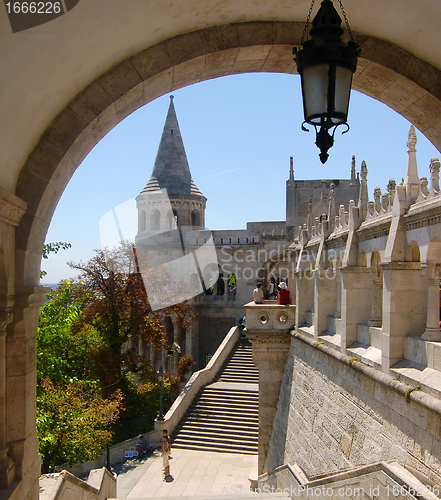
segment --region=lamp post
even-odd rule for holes
[[[163,421],[164,417],[162,413],[162,388],[164,381],[164,372],[163,367],[164,366],[160,365],[158,370],[156,374],[157,374],[157,378],[159,383],[160,392],[159,393],[159,414],[157,420],[159,421]]]
[[[347,129],[343,133],[349,130],[347,119],[352,78],[355,71],[360,48],[354,41],[341,0],[339,1],[351,39],[347,44],[342,39],[343,30],[340,25],[342,21],[331,0],[322,0],[320,8],[312,22],[311,39],[304,41],[304,38],[314,2],[313,0],[305,26],[300,49],[293,49],[298,72],[301,77],[301,82],[305,121],[302,126],[302,130],[309,131],[304,127],[304,123],[314,126],[316,133],[316,144],[321,151],[319,155],[321,162],[325,163],[329,156],[327,152],[333,144],[335,131],[339,125],[346,125]],[[334,128],[332,135],[328,132]]]

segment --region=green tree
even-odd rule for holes
[[[42,461],[42,472],[46,473],[53,470],[54,466],[66,462],[73,463],[96,458],[102,448],[113,436],[107,429],[109,411],[113,413],[113,420],[116,420],[121,406],[122,393],[114,393],[113,397],[105,399],[100,396],[100,381],[94,377],[93,360],[90,354],[102,341],[92,328],[72,332],[72,324],[80,317],[87,293],[81,283],[75,284],[66,281],[48,295],[46,304],[41,308],[37,333],[37,430]]]
[[[65,461],[72,463],[93,458],[111,436],[114,443],[152,429],[157,410],[159,388],[154,367],[130,345],[137,345],[140,338],[148,346],[170,349],[162,321],[164,315],[174,314],[185,328],[193,315],[187,304],[180,304],[158,312],[151,310],[132,246],[123,245],[115,251],[100,251],[87,263],[69,264],[81,273],[71,282],[62,282],[57,290],[49,294],[47,303],[41,308],[37,338],[37,392],[38,432],[44,472]],[[192,357],[183,356],[179,362],[178,373],[164,383],[164,411],[167,411],[168,393],[177,394],[193,363]],[[107,429],[106,408],[117,397],[118,407],[112,419],[111,434]],[[81,422],[88,422],[87,432],[80,432]],[[97,442],[96,446],[90,446],[91,441]]]
[[[50,379],[46,378],[41,380],[39,393],[37,397],[37,429],[39,440],[40,452],[42,456],[42,473],[50,472],[55,465],[67,462],[71,465],[78,462],[87,461],[95,459],[111,438],[113,434],[107,429],[109,421],[117,418],[121,405],[122,394],[118,390],[109,398],[102,398],[84,382],[76,381],[71,382],[64,386],[54,385]]]
[[[37,385],[43,378],[48,378],[57,384],[66,384],[70,379],[87,380],[91,383],[98,380],[92,375],[93,369],[90,353],[102,342],[99,336],[92,328],[86,328],[73,332],[72,325],[81,315],[84,304],[87,299],[87,291],[81,283],[74,284],[68,281],[63,281],[56,290],[49,293],[45,305],[41,307],[37,335]]]

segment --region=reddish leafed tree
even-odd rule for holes
[[[92,326],[100,335],[103,341],[92,354],[95,360],[96,375],[103,383],[104,394],[110,394],[119,387],[124,385],[124,380],[128,374],[135,375],[139,383],[151,381],[155,376],[154,370],[135,347],[141,339],[146,345],[158,349],[162,347],[170,348],[163,323],[164,316],[174,316],[184,329],[192,320],[192,308],[186,303],[177,304],[157,311],[152,311],[144,284],[147,275],[141,276],[136,249],[130,244],[122,244],[111,251],[105,250],[96,251],[96,255],[86,263],[69,263],[70,267],[80,272],[75,281],[81,281],[87,293],[87,300],[83,307],[82,313],[73,326],[73,330]],[[155,273],[162,272],[157,267],[148,271]],[[193,361],[189,359],[185,364],[189,368]],[[180,376],[181,383],[185,376],[181,369]]]

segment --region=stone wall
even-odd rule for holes
[[[440,401],[421,391],[410,392],[411,387],[395,379],[322,344],[318,344],[298,333],[293,338],[282,384],[265,470],[270,471],[284,463],[299,464],[309,478],[382,461],[395,460],[418,476],[441,485],[441,408]]]
[[[231,327],[235,326],[236,322],[234,317],[223,317],[218,315],[210,314],[208,315],[200,316],[199,321],[199,357],[197,369],[203,369],[206,365],[206,355],[212,356],[221,343],[225,336],[225,332],[230,330]]]

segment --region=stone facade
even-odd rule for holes
[[[195,284],[194,293],[188,295],[197,313],[197,319],[193,327],[193,341],[186,343],[183,353],[192,355],[196,362],[195,369],[201,369],[220,344],[227,329],[238,323],[245,313],[244,304],[248,302],[258,281],[263,282],[263,289],[268,293],[270,281],[286,281],[295,299],[295,281],[291,278],[296,267],[289,248],[292,238],[294,225],[312,223],[318,216],[331,218],[337,216],[336,203],[347,203],[352,199],[358,199],[360,183],[355,173],[355,158],[352,159],[350,180],[339,179],[318,181],[310,180],[294,180],[293,158],[290,162],[290,176],[286,186],[287,211],[285,221],[248,222],[245,230],[220,230],[210,231],[204,227],[206,199],[192,180],[172,95],[151,178],[136,199],[138,214],[138,231],[135,241],[137,249],[144,249],[148,255],[148,266],[164,266],[170,270],[171,283],[177,287],[180,276],[187,276],[188,281]],[[179,262],[179,276],[173,276],[173,261]],[[174,339],[176,334],[171,327],[168,332],[170,339]],[[195,270],[193,256],[198,261],[199,271]],[[233,289],[229,286],[233,276],[235,281]],[[203,258],[199,252],[202,248],[206,252]],[[153,364],[157,361],[151,357]]]
[[[352,157],[351,174],[350,179],[305,180],[299,180],[294,177],[293,158],[291,158],[290,171],[290,176],[286,184],[286,229],[291,236],[298,227],[308,223],[309,217],[309,224],[317,218],[322,218],[324,214],[328,219],[337,215],[336,208],[342,205],[347,205],[349,200],[358,200],[360,183],[359,177],[355,172],[355,156]]]
[[[383,461],[397,461],[416,475],[426,480],[425,484],[440,484],[441,470],[440,464],[441,450],[440,426],[441,422],[441,405],[439,399],[420,392],[407,392],[413,387],[399,382],[391,376],[387,376],[375,369],[354,361],[348,356],[340,356],[331,350],[300,336],[293,337],[286,367],[265,468],[268,472],[283,463],[298,463],[308,478],[335,473],[342,470]]]
[[[440,319],[440,284],[441,198],[439,190],[439,160],[433,157],[430,164],[430,181],[418,177],[415,146],[416,140],[415,130],[411,125],[407,142],[408,158],[403,186],[399,186],[391,179],[387,195],[374,188],[374,202],[367,199],[367,166],[362,164],[359,200],[341,208],[335,220],[316,220],[314,225],[304,224],[290,248],[297,254],[297,266],[293,276],[296,282],[296,320],[274,420],[266,423],[273,426],[263,469],[269,471],[285,463],[299,465],[308,479],[383,461],[396,461],[427,484],[441,484],[441,376],[439,359]]]

